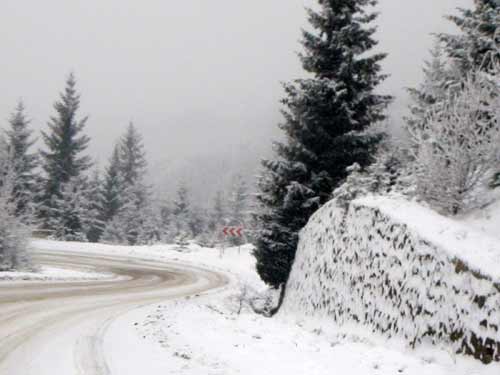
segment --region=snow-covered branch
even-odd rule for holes
[[[426,114],[425,125],[412,133],[413,141],[416,146],[412,149],[415,160],[414,164],[418,195],[437,208],[449,214],[455,214],[474,207],[483,203],[481,191],[489,183],[498,163],[500,136],[499,112],[500,100],[498,93],[498,75],[488,75],[479,72],[468,75],[461,83],[462,89],[457,92],[449,92],[446,100],[429,107]]]

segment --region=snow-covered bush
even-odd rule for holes
[[[334,201],[329,202],[314,215],[300,235],[300,242],[280,313],[299,316],[331,319],[339,325],[358,324],[388,337],[401,337],[413,348],[426,342],[450,348],[457,352],[472,355],[484,362],[500,361],[500,247],[495,240],[488,241],[481,235],[463,231],[462,227],[454,221],[416,204],[397,199],[365,197],[355,200],[346,208]]]
[[[411,134],[413,143],[417,146],[411,149],[414,153],[414,171],[418,196],[442,212],[453,215],[484,204],[482,190],[487,187],[498,164],[498,156],[500,141],[500,99],[498,94],[500,75],[476,72],[467,76],[461,83],[460,90],[449,91],[448,96],[445,100],[429,107],[426,113],[424,126],[413,128]]]
[[[23,217],[16,216],[18,204],[15,192],[15,173],[12,159],[9,154],[5,143],[0,138],[0,271],[29,268],[30,264],[28,249],[28,242],[30,235],[30,228],[24,223],[31,222],[31,220],[23,220]]]
[[[363,170],[360,165],[356,163],[346,169],[348,176],[345,181],[339,188],[335,189],[332,196],[338,203],[347,207],[351,201],[357,198],[371,193],[382,194],[390,194],[394,193],[410,195],[413,195],[412,187],[413,179],[411,175],[411,171],[408,166],[409,162],[406,150],[393,139],[387,137],[379,146],[374,163]]]

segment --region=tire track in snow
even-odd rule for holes
[[[20,285],[10,282],[4,286],[0,282],[0,375],[43,375],[47,374],[56,375],[110,375],[102,348],[102,344],[107,328],[118,316],[140,306],[196,293],[222,286],[228,282],[224,276],[215,273],[174,263],[170,264],[142,259],[131,259],[115,256],[84,256],[61,252],[42,252],[37,256],[44,264],[78,268],[92,268],[120,275],[123,278],[103,281],[62,282],[36,282]],[[76,329],[74,334],[68,339],[63,339],[64,345],[60,348],[50,344],[81,325],[81,329]],[[44,361],[48,363],[59,359],[57,368],[51,369],[36,364]],[[57,357],[57,351],[61,351],[63,359]]]

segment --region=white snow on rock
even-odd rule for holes
[[[470,267],[486,276],[490,277],[494,280],[500,282],[500,240],[492,236],[493,232],[500,236],[500,202],[489,210],[492,214],[497,214],[493,221],[477,212],[475,217],[470,217],[466,220],[461,221],[443,216],[430,209],[416,203],[401,199],[377,196],[368,196],[356,200],[353,204],[376,208],[393,218],[398,222],[403,223],[416,232],[420,237],[429,241],[451,256],[462,260]],[[485,230],[479,231],[480,226]]]
[[[484,361],[500,360],[500,247],[495,239],[472,229],[463,223],[442,216],[415,203],[393,198],[377,197],[365,197],[352,202],[347,210],[330,201],[314,215],[301,233],[300,241],[281,313],[306,318],[323,318],[340,326],[357,325],[388,338],[401,338],[409,347],[417,347],[428,343],[462,353],[473,354]]]

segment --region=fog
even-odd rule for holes
[[[300,28],[307,26],[304,6],[315,2],[298,0],[212,0],[148,0],[93,0],[79,1],[47,0],[1,0],[0,45],[3,53],[0,62],[0,116],[5,122],[19,98],[23,98],[34,129],[43,129],[53,111],[52,105],[64,85],[65,78],[70,71],[75,72],[82,97],[81,114],[90,116],[86,131],[93,138],[89,153],[102,165],[106,162],[113,144],[129,121],[133,121],[143,134],[153,174],[160,178],[172,163],[183,169],[179,161],[230,158],[229,165],[236,160],[256,160],[270,151],[270,139],[280,136],[275,125],[281,120],[279,101],[283,93],[279,82],[304,76],[295,52],[299,51]],[[454,12],[456,6],[470,6],[473,0],[381,0],[379,26],[380,49],[390,54],[384,64],[385,72],[392,75],[380,90],[396,96],[397,100],[392,108],[392,126],[397,129],[400,125],[399,119],[407,104],[404,88],[419,83],[422,63],[432,45],[431,32],[454,31],[442,15]]]

